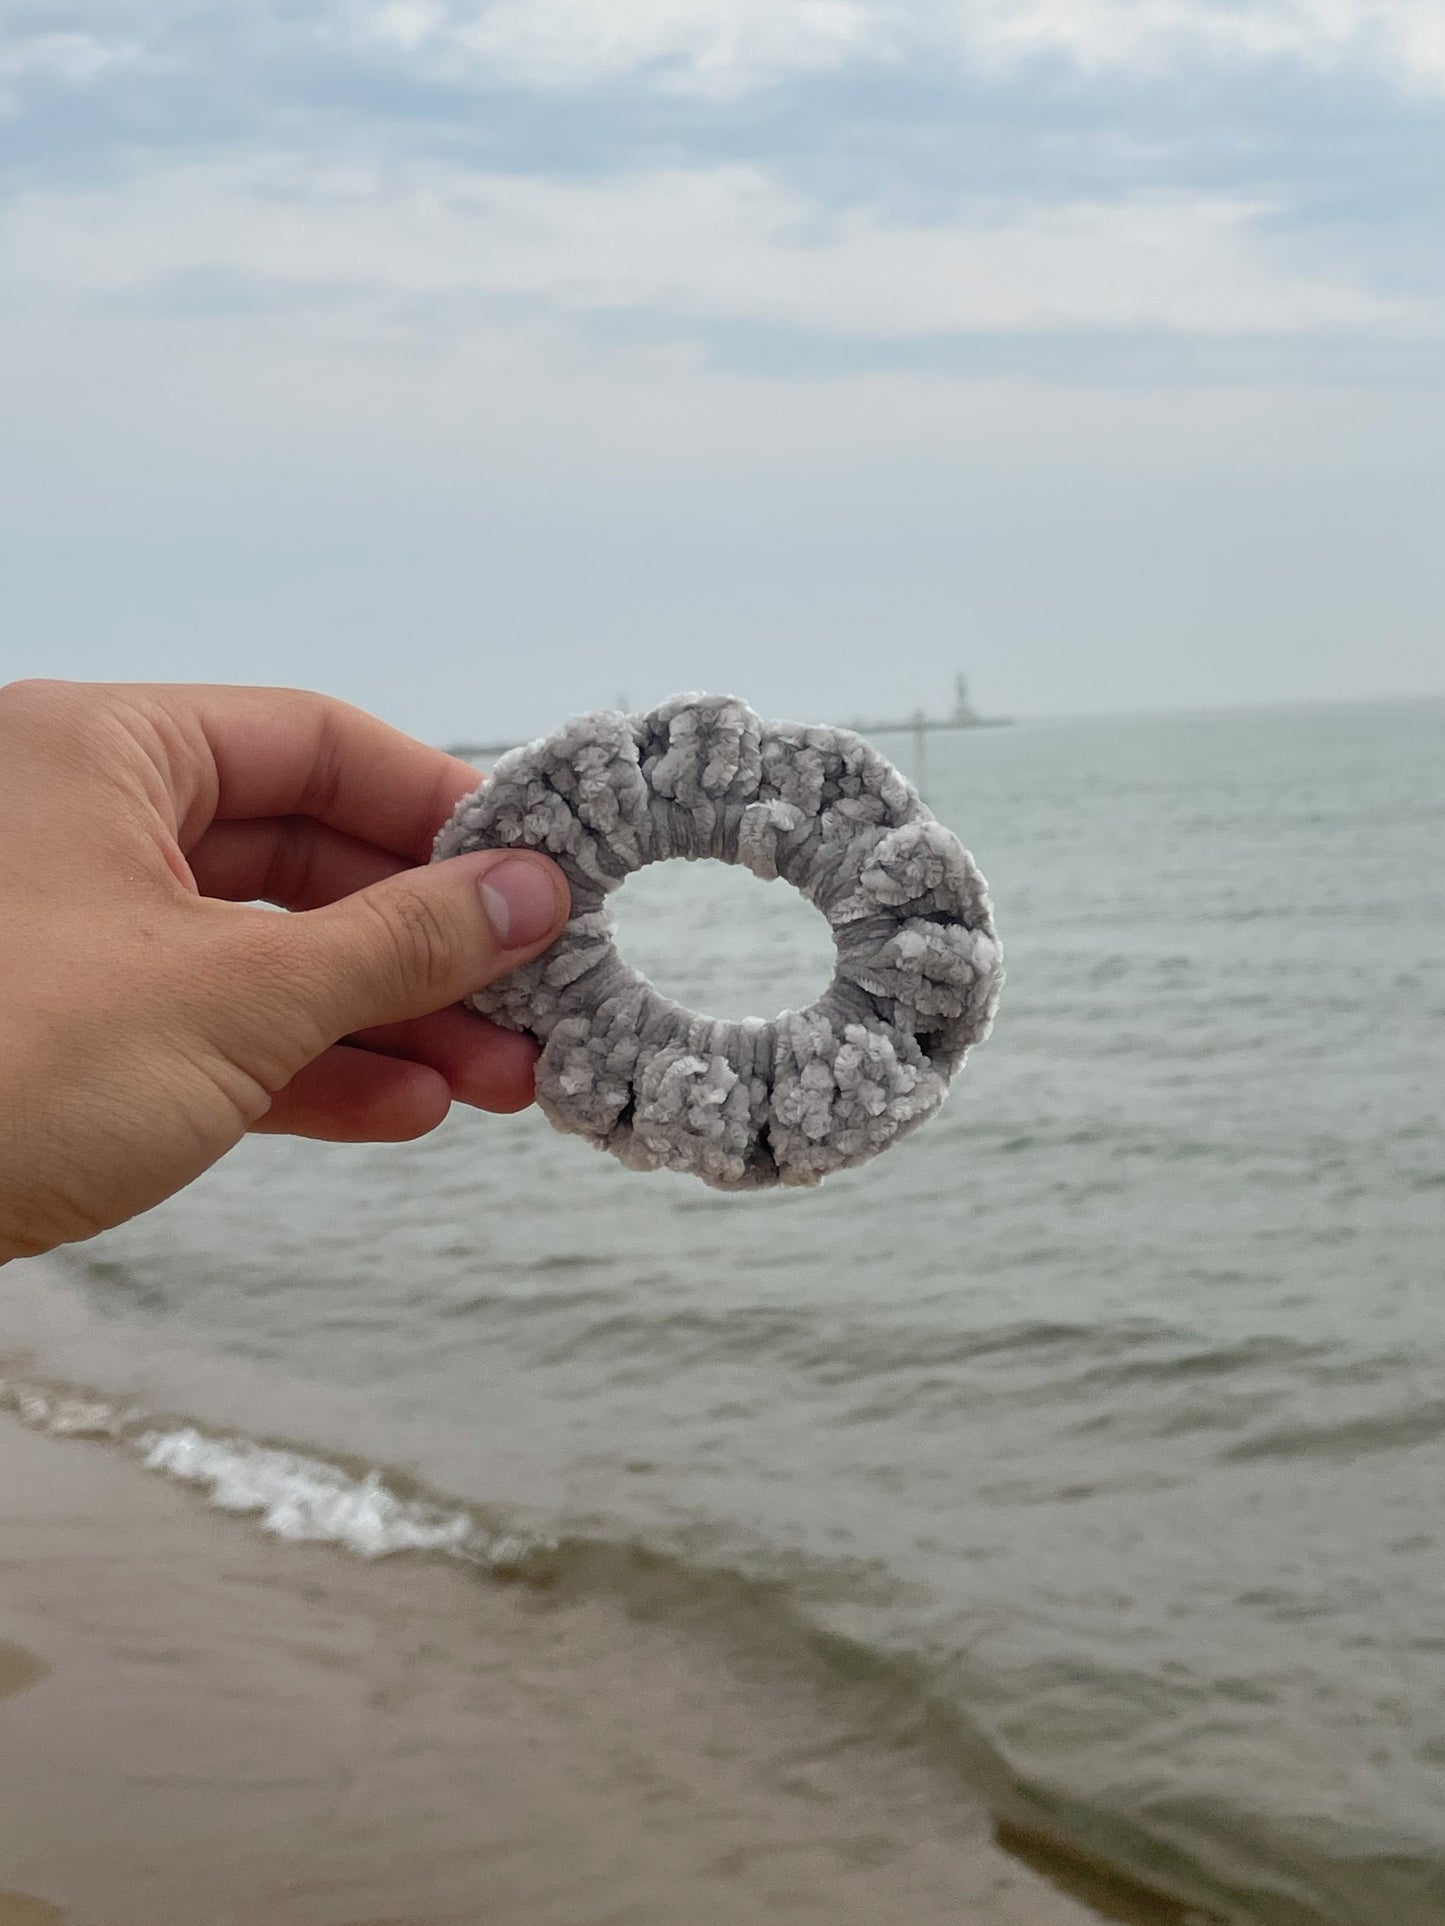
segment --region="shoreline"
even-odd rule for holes
[[[1095,1926],[1100,1916],[998,1846],[987,1809],[919,1762],[864,1742],[804,1692],[791,1702],[682,1631],[636,1620],[611,1601],[552,1601],[437,1560],[397,1557],[367,1563],[331,1546],[281,1543],[155,1476],[103,1443],[40,1435],[6,1413],[0,1424],[0,1769],[10,1792],[0,1808],[0,1926],[258,1926],[352,1926],[361,1919],[450,1926],[481,1920],[559,1926],[616,1918],[643,1926],[720,1926],[758,1917],[795,1926],[873,1926],[884,1917],[933,1926]]]

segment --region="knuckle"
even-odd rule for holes
[[[319,821],[329,821],[335,816],[347,775],[347,760],[339,731],[326,712],[318,735],[312,765],[305,785],[303,808],[306,815]]]
[[[324,821],[332,819],[354,774],[356,725],[370,723],[372,719],[354,705],[310,692],[296,692],[296,698],[310,714],[314,733],[311,764],[300,807],[303,814]]]
[[[403,886],[388,891],[384,908],[379,902],[375,909],[394,951],[399,979],[406,984],[437,991],[439,1002],[447,1000],[455,972],[456,948],[453,932],[441,908],[421,891]]]

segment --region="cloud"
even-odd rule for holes
[[[456,78],[472,73],[515,85],[578,88],[635,75],[669,88],[727,95],[792,76],[865,64],[934,68],[939,61],[995,75],[1042,61],[1068,64],[1083,74],[1159,75],[1207,63],[1224,68],[1283,61],[1325,71],[1352,67],[1380,73],[1406,89],[1445,93],[1445,14],[1436,0],[490,0],[352,0],[343,17],[350,32]]]
[[[996,68],[1043,56],[1065,58],[1087,74],[1116,70],[1157,74],[1203,60],[1225,66],[1285,60],[1316,68],[1375,67],[1405,85],[1433,91],[1445,89],[1445,20],[1436,0],[1191,0],[964,0],[948,0],[935,9],[939,25],[969,56]]]
[[[973,334],[1159,330],[1206,336],[1422,331],[1438,326],[1438,313],[1422,299],[1410,307],[1297,258],[1259,200],[1157,194],[1059,204],[962,202],[931,222],[897,220],[866,204],[830,209],[764,169],[738,166],[642,171],[589,180],[473,172],[449,166],[342,167],[276,155],[142,171],[112,190],[30,192],[0,215],[0,284],[38,300],[174,301],[206,288],[416,311],[454,327],[500,304],[532,303],[575,320],[637,314],[700,328],[736,324],[893,343]]]
[[[93,85],[115,69],[132,63],[139,55],[138,45],[132,40],[115,41],[84,31],[52,31],[5,36],[0,30],[0,113],[18,111],[20,86],[28,82],[77,89]]]
[[[780,77],[834,69],[878,52],[880,13],[868,0],[607,0],[605,5],[576,0],[495,0],[487,6],[445,4],[443,0],[386,0],[358,11],[354,20],[364,36],[412,55],[425,55],[450,76],[476,70],[526,86],[588,85],[643,73],[669,87],[727,95]]]
[[[354,58],[437,80],[536,90],[580,90],[629,81],[669,92],[731,97],[789,80],[845,72],[917,72],[989,79],[1025,73],[1042,62],[1086,78],[1157,79],[1285,64],[1320,74],[1369,74],[1421,95],[1445,95],[1445,10],[1438,0],[320,0],[299,9],[274,0],[224,0],[200,10],[176,0],[72,0],[65,32],[0,24],[0,86],[22,77],[87,85],[142,50],[200,73],[217,58],[250,60],[275,71],[318,58]]]

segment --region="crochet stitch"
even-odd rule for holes
[[[436,859],[476,849],[525,846],[547,851],[570,881],[573,912],[559,939],[540,957],[470,999],[479,1013],[538,1039],[537,1099],[556,1129],[578,1133],[633,1168],[689,1170],[714,1187],[732,1190],[815,1183],[831,1171],[868,1160],[937,1110],[970,1045],[987,1035],[1002,983],[1001,953],[984,880],[958,839],[936,819],[901,773],[852,731],[763,721],[741,700],[684,694],[641,716],[605,710],[570,722],[554,735],[505,753],[481,788],[461,803],[436,840]],[[697,1014],[664,997],[617,953],[607,895],[644,864],[678,857],[741,864],[763,879],[785,878],[826,916],[838,952],[834,980],[808,1010],[731,1022]]]

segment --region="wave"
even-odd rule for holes
[[[408,1503],[389,1491],[374,1469],[358,1480],[332,1465],[294,1452],[263,1446],[245,1439],[207,1437],[191,1425],[174,1430],[143,1432],[136,1442],[147,1469],[165,1471],[178,1480],[207,1487],[211,1503],[221,1510],[258,1514],[262,1529],[288,1540],[334,1542],[365,1558],[406,1551],[457,1551],[465,1545],[475,1526],[468,1514]]]
[[[1241,1463],[1270,1458],[1316,1458],[1351,1462],[1364,1455],[1382,1452],[1392,1453],[1438,1443],[1445,1434],[1445,1399],[1426,1399],[1385,1412],[1359,1415],[1328,1422],[1284,1426],[1238,1442],[1221,1455],[1226,1461]]]
[[[774,1668],[783,1683],[847,1697],[854,1724],[878,1744],[916,1751],[967,1784],[990,1808],[1000,1843],[1106,1918],[1139,1926],[1356,1926],[1362,1914],[1329,1906],[1328,1885],[1348,1893],[1359,1866],[1318,1867],[1318,1881],[1276,1848],[1260,1844],[1258,1826],[1220,1829],[1204,1819],[1187,1829],[1099,1807],[1014,1768],[1004,1751],[948,1691],[946,1669],[923,1653],[874,1647],[831,1629],[808,1609],[820,1596],[819,1576],[799,1557],[775,1576],[716,1565],[628,1538],[541,1533],[424,1489],[401,1473],[323,1456],[281,1441],[212,1434],[188,1419],[155,1414],[84,1388],[0,1376],[0,1408],[53,1437],[99,1440],[134,1454],[147,1470],[199,1489],[216,1509],[252,1517],[264,1531],[288,1541],[330,1544],[366,1560],[406,1554],[459,1559],[497,1580],[522,1583],[561,1597],[612,1598],[635,1616],[681,1626],[724,1640],[753,1669]],[[1424,1862],[1402,1868],[1430,1910],[1395,1907],[1391,1926],[1439,1926]]]
[[[446,1553],[503,1573],[519,1572],[554,1549],[555,1540],[491,1527],[475,1510],[399,1491],[402,1481],[373,1467],[356,1470],[298,1449],[244,1437],[210,1435],[189,1421],[167,1422],[97,1394],[26,1380],[0,1380],[0,1409],[9,1408],[25,1423],[52,1436],[111,1441],[136,1453],[146,1468],[203,1488],[216,1509],[255,1516],[263,1531],[294,1542],[333,1543],[367,1560],[403,1553]]]

